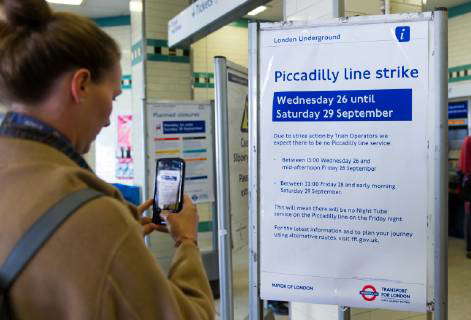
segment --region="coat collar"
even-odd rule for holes
[[[14,112],[8,112],[0,127],[0,136],[27,140],[39,142],[48,145],[61,152],[81,167],[87,170],[92,171],[86,162],[80,154],[76,152],[73,146],[67,138],[54,128],[35,118],[30,116]]]

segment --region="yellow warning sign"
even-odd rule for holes
[[[244,111],[243,113],[241,127],[241,132],[248,132],[248,96],[246,96],[245,103]]]

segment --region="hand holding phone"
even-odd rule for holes
[[[185,162],[179,158],[163,158],[157,160],[156,167],[156,172],[153,207],[153,217],[152,222],[161,225],[165,225],[166,223],[159,215],[164,211],[169,211],[176,213],[182,209],[183,205],[184,180],[185,178]]]
[[[197,241],[198,227],[199,217],[197,211],[196,205],[193,203],[188,195],[185,195],[183,207],[179,214],[166,214],[165,218],[168,222],[167,227],[170,234],[176,243],[182,242],[184,240],[190,240],[195,242]]]

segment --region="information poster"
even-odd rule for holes
[[[132,153],[132,115],[118,115],[118,143],[116,171],[116,178],[120,180],[132,180],[134,177],[134,163]]]
[[[229,156],[230,164],[229,168],[230,188],[231,219],[232,235],[234,251],[238,251],[247,246],[248,240],[247,230],[248,222],[248,83],[247,74],[228,68],[227,79],[229,142]]]
[[[427,116],[433,111],[429,109],[429,23],[420,22],[368,24],[261,31],[260,36],[260,195],[261,217],[261,295],[262,299],[296,301],[357,307],[425,311],[427,298],[427,184]]]
[[[193,203],[214,202],[213,169],[213,151],[211,113],[211,104],[176,104],[164,103],[150,105],[149,110],[150,158],[150,170],[149,185],[153,192],[155,172],[155,161],[160,158],[167,158],[178,157],[185,160],[186,168],[186,173],[184,191],[192,197]]]

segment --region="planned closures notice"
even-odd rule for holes
[[[261,181],[261,294],[264,299],[334,304],[362,307],[424,311],[426,306],[427,248],[427,125],[429,83],[428,22],[355,25],[262,31],[260,59],[261,123],[260,173]]]

